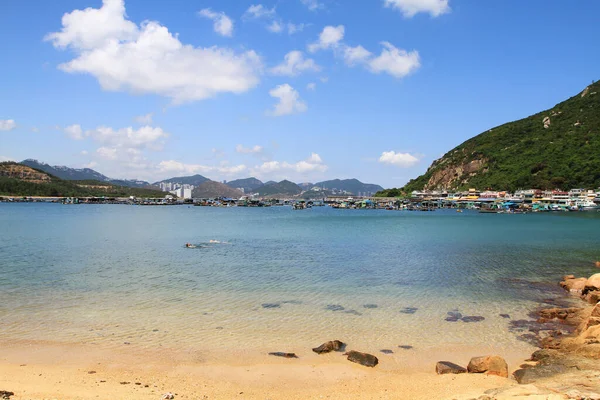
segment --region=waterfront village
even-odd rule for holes
[[[42,197],[0,198],[0,201],[17,202],[57,202],[65,204],[126,204],[148,206],[179,205],[187,205],[211,207],[257,207],[288,206],[294,209],[305,209],[322,206],[329,206],[336,209],[374,209],[420,211],[434,211],[438,209],[474,210],[484,213],[516,213],[562,211],[600,211],[600,190],[574,189],[569,191],[528,189],[511,193],[504,191],[479,191],[473,188],[463,192],[435,191],[413,191],[410,196],[404,197],[349,196],[345,194],[337,194],[318,199],[291,197],[276,198],[254,194],[245,195],[239,198],[218,197],[214,198],[185,198],[177,193],[187,189],[179,188],[161,198],[137,198],[132,196],[127,198],[93,197],[76,198]]]

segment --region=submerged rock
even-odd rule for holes
[[[364,304],[363,307],[367,309],[373,309],[378,308],[378,305],[376,304]]]
[[[343,311],[343,313],[350,314],[358,316],[359,316],[363,315],[361,313],[357,311],[352,309],[353,310],[347,310]]]
[[[508,366],[505,360],[501,356],[493,355],[489,356],[473,357],[469,363],[467,369],[469,373],[484,373],[488,375],[495,375],[507,378],[508,376]]]
[[[317,347],[312,349],[312,351],[316,352],[318,354],[327,353],[333,351],[342,351],[344,350],[346,345],[342,342],[338,340],[334,340],[332,341],[328,341]]]
[[[461,313],[459,312],[451,311],[447,313],[447,317],[445,319],[446,321],[451,322],[456,322],[459,320],[463,317]]]
[[[436,373],[439,374],[455,374],[466,373],[467,369],[461,366],[451,362],[447,361],[441,361],[436,363]]]
[[[375,367],[378,363],[378,358],[373,355],[356,351],[351,351],[343,355],[347,355],[347,359],[352,362],[353,362],[369,367]]]
[[[276,308],[280,308],[281,306],[281,304],[279,303],[264,303],[263,302],[262,307],[267,309]]]
[[[332,311],[342,311],[346,308],[340,305],[328,305],[324,308],[327,310]]]
[[[486,319],[482,316],[465,316],[461,318],[462,321],[466,323],[475,322],[479,322],[484,320]]]
[[[419,309],[415,307],[405,307],[404,309],[400,310],[401,313],[408,314],[414,314]]]
[[[270,352],[269,355],[274,356],[286,358],[298,358],[298,357],[295,353],[279,352]]]
[[[499,314],[499,316],[506,319],[510,319],[511,318],[509,314]]]

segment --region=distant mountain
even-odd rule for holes
[[[256,189],[264,185],[263,182],[253,177],[250,178],[234,180],[226,183],[226,185],[232,188],[236,189],[240,188],[244,189],[244,193],[251,193]]]
[[[205,182],[209,181],[209,179],[201,175],[197,174],[197,175],[190,176],[176,177],[156,182],[152,185],[158,186],[161,183],[170,183],[187,184],[191,185],[198,186]]]
[[[274,181],[270,180],[272,181],[268,181],[264,183],[265,186],[275,184],[278,182]]]
[[[256,192],[261,196],[271,196],[275,195],[290,196],[294,196],[299,194],[302,192],[302,188],[296,184],[287,180],[284,180],[278,183],[274,183],[266,184],[256,189]]]
[[[192,197],[197,198],[207,198],[228,197],[237,199],[245,194],[236,189],[232,188],[225,184],[213,181],[208,180],[196,186],[192,192]]]
[[[64,166],[52,166],[34,159],[28,159],[21,162],[20,164],[36,169],[40,170],[64,180],[94,180],[108,183],[119,186],[135,187],[140,188],[146,188],[151,186],[149,182],[137,180],[130,180],[112,179],[90,168],[77,169]]]
[[[298,183],[298,187],[299,186],[304,190],[308,190],[315,186],[313,185],[315,184],[308,182],[304,182],[302,183]]]
[[[329,190],[345,191],[357,195],[360,193],[375,193],[379,191],[383,190],[383,187],[375,184],[366,184],[356,179],[344,179],[346,180],[334,179],[336,180],[331,180],[315,183],[314,186]]]
[[[426,173],[408,182],[403,188],[384,191],[381,196],[396,196],[422,190],[463,190],[471,188],[515,191],[528,188],[545,189],[597,188],[600,184],[600,82],[595,82],[576,95],[548,109],[523,119],[492,128],[464,142],[433,162]]]

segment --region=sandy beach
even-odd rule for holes
[[[61,345],[39,342],[14,342],[1,344],[0,369],[0,390],[15,392],[12,400],[35,399],[160,399],[163,394],[170,392],[177,398],[190,399],[320,399],[324,398],[365,399],[443,399],[476,397],[488,389],[508,385],[517,385],[513,380],[480,374],[436,375],[432,364],[430,371],[401,372],[378,368],[369,368],[348,362],[341,354],[330,354],[319,357],[288,359],[265,357],[262,363],[240,359],[238,363],[193,362],[188,358],[178,359],[168,352],[145,354],[130,350],[120,351],[106,351],[87,345]]]

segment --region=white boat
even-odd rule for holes
[[[575,201],[575,205],[579,210],[586,211],[591,211],[600,210],[600,205],[597,204],[590,200],[584,199],[586,200],[579,200]]]

